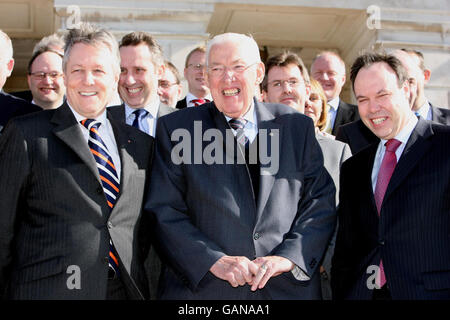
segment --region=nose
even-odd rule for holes
[[[369,104],[369,112],[371,113],[375,113],[380,110],[380,107],[378,103],[374,100],[370,100],[368,104]]]
[[[290,93],[292,90],[291,85],[287,82],[289,81],[283,81],[282,84],[283,92],[288,93]]]
[[[93,72],[86,72],[84,77],[83,80],[84,84],[89,85],[95,84],[94,83],[94,77],[92,73]]]

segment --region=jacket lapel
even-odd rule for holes
[[[282,135],[282,128],[272,113],[266,108],[264,104],[260,103],[255,100],[255,105],[258,124],[258,128],[259,134],[258,133],[259,152],[267,155],[274,156],[272,148],[272,137],[276,138],[278,132],[278,150],[275,151],[279,153],[280,158],[282,148],[281,144],[283,140]],[[275,179],[276,172],[270,172],[265,168],[267,164],[263,164],[260,160],[260,173],[259,190],[257,208],[257,213],[256,222],[260,218],[264,209],[272,189]],[[267,152],[261,152],[261,144],[263,143],[267,145]]]
[[[51,120],[51,122],[55,124],[53,131],[55,135],[71,148],[73,152],[77,154],[95,176],[101,185],[101,182],[96,163],[91,153],[75,117],[65,101],[64,104],[56,110]]]
[[[394,171],[386,191],[383,201],[383,204],[393,192],[408,175],[411,171],[431,147],[431,143],[428,139],[433,133],[430,122],[420,119],[419,120],[409,139],[397,165]]]

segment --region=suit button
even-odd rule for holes
[[[112,222],[110,221],[108,221],[107,225],[109,229],[112,229],[114,226]]]
[[[254,240],[258,240],[260,237],[261,236],[260,233],[256,232],[253,237]]]
[[[385,240],[384,239],[380,239],[379,241],[379,245],[384,246],[385,244]]]
[[[103,189],[100,185],[97,189],[97,193],[99,194],[103,194]]]

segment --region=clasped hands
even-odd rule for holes
[[[247,257],[239,256],[223,256],[217,260],[210,270],[215,276],[230,283],[230,285],[234,287],[247,285],[251,285],[251,290],[253,291],[264,288],[268,280],[272,277],[278,276],[282,273],[291,271],[294,267],[293,262],[286,258],[278,256],[273,256],[259,257],[251,261]]]

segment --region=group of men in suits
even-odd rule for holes
[[[363,54],[352,65],[351,82],[359,107],[346,105],[338,98],[345,80],[345,66],[337,54],[325,51],[314,59],[310,74],[320,82],[331,103],[329,129],[334,134],[343,122],[351,121],[370,133],[370,142],[350,158],[347,145],[328,139],[319,139],[311,119],[302,114],[310,92],[308,72],[299,56],[287,52],[268,59],[267,67],[262,63],[257,43],[249,36],[232,33],[216,35],[205,48],[196,48],[188,55],[184,72],[191,92],[178,112],[159,101],[158,86],[166,71],[161,49],[149,34],[137,31],[123,36],[119,46],[110,32],[85,23],[67,33],[62,69],[67,100],[58,108],[11,119],[0,139],[0,296],[18,299],[148,299],[321,299],[324,294],[324,273],[329,279],[330,267],[321,268],[333,254],[332,241],[337,226],[336,203],[339,223],[331,275],[334,299],[450,299],[448,254],[449,214],[449,128],[423,119],[422,113],[430,114],[423,101],[423,86],[429,77],[417,52],[417,68],[412,71],[393,55]],[[203,158],[213,145],[215,154],[225,154],[225,161],[211,162]],[[124,104],[106,109],[117,89]],[[264,78],[264,104],[253,97]],[[6,62],[0,78],[7,79],[10,62]],[[182,144],[182,154],[173,153]],[[421,114],[417,119],[411,108]]]

